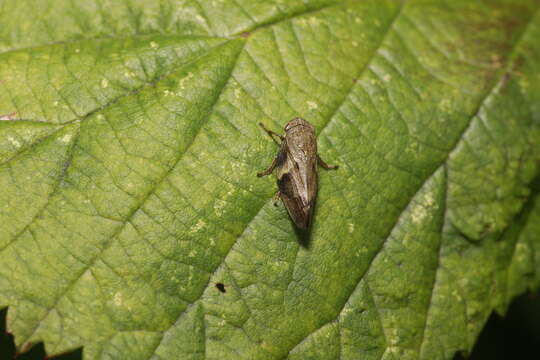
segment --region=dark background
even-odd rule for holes
[[[525,359],[540,359],[540,290],[534,294],[531,293],[523,295],[515,299],[504,318],[493,313],[490,317],[485,327],[481,333],[475,346],[472,352],[468,357],[462,354],[457,354],[454,360],[502,360]]]
[[[540,291],[535,294],[526,294],[516,299],[510,307],[506,316],[502,318],[495,314],[491,315],[472,352],[469,356],[465,354],[457,354],[453,360],[496,360],[529,359],[540,358]],[[16,355],[12,334],[6,333],[5,320],[7,309],[2,309],[0,313],[0,360],[43,360],[47,359],[56,360],[81,360],[83,351],[79,349],[70,353],[51,358],[47,357],[42,344],[37,344],[23,354]]]

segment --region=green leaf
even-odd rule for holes
[[[8,327],[21,349],[42,340],[49,355],[83,346],[86,359],[451,359],[456,351],[469,351],[492,310],[503,313],[514,296],[540,285],[540,5],[537,0],[445,1],[441,0],[283,1],[223,0],[100,1],[20,0],[0,3],[0,306],[8,306]],[[321,172],[316,214],[309,239],[298,235],[283,206],[272,207],[275,179],[255,177],[276,155],[276,147],[256,124],[260,121],[277,131],[294,116],[305,117],[317,127],[320,156],[341,166],[338,171]],[[214,286],[223,282],[225,293]]]

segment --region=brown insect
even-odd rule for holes
[[[317,147],[315,129],[307,120],[300,118],[295,118],[284,125],[285,135],[283,136],[268,129],[261,123],[259,124],[272,138],[280,147],[278,154],[268,169],[257,174],[258,177],[269,175],[277,167],[277,177],[278,191],[274,197],[275,201],[280,197],[290,216],[298,228],[308,229],[311,223],[318,186],[318,179],[317,164],[326,169],[336,169],[337,167],[325,163],[317,153]],[[275,136],[281,139],[281,144],[276,140]]]

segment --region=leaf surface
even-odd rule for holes
[[[536,0],[451,1],[434,0],[292,1],[92,1],[78,2],[27,0],[0,3],[0,139],[0,305],[9,306],[8,327],[20,348],[42,340],[50,355],[83,346],[86,359],[451,359],[456,351],[469,351],[492,310],[503,313],[513,297],[540,284],[540,223],[540,6]],[[320,155],[340,170],[320,173],[320,188],[312,232],[306,245],[282,206],[272,206],[275,181],[254,176],[275,157],[276,147],[257,125],[260,120],[276,131],[296,115],[308,119],[317,129]],[[225,285],[225,293],[214,287],[217,282]]]

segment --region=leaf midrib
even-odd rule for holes
[[[321,128],[319,137],[320,137],[341,107],[345,102],[354,88],[356,84],[352,83],[341,99],[330,114],[326,123]],[[212,274],[224,263],[230,252],[234,247],[237,242],[243,235],[253,221],[268,202],[266,202],[259,207],[251,218],[246,224],[240,234],[229,248],[220,264],[218,264]],[[390,22],[384,34],[379,43],[374,49],[369,58],[372,59],[387,37],[393,25],[401,13],[404,7],[403,2]],[[179,319],[184,312],[182,311],[168,329],[163,332],[160,342],[154,351],[154,355],[156,350],[158,349],[165,335]],[[356,77],[358,78],[368,67],[371,61],[367,61],[365,65],[360,69]],[[210,283],[210,277],[206,286],[202,289],[201,294],[193,303],[199,301]],[[299,247],[297,249],[298,252]]]

